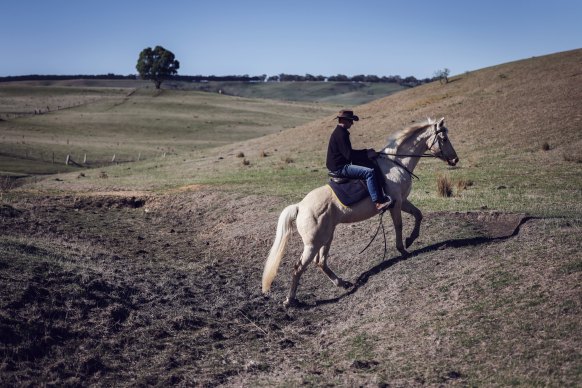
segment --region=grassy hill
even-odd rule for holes
[[[186,87],[204,91],[215,92],[242,97],[310,102],[352,106],[363,104],[406,89],[398,84],[388,83],[367,83],[337,82],[280,82],[258,83],[224,82],[217,82],[213,81],[206,83],[194,83],[187,86],[170,84],[171,87]]]
[[[144,160],[163,155],[187,155],[198,150],[236,142],[280,131],[335,112],[339,108],[329,105],[284,101],[248,99],[194,91],[139,89],[86,86],[45,86],[20,84],[0,85],[1,116],[6,117],[0,124],[2,135],[0,142],[0,171],[16,173],[48,173],[70,171],[64,164],[67,154],[79,163],[86,159],[91,166],[107,164],[115,154],[117,162]]]
[[[262,136],[296,126],[337,111],[342,106],[352,106],[388,95],[403,88],[394,84],[344,83],[325,82],[275,83],[212,82],[206,83],[168,82],[161,91],[156,91],[149,81],[113,80],[79,80],[60,81],[25,81],[0,84],[0,126],[3,135],[0,139],[0,175],[43,174],[70,171],[63,163],[69,154],[76,162],[87,160],[86,164],[94,167],[106,164],[114,158],[119,162],[142,160],[157,156],[187,152]]]
[[[453,169],[445,169],[436,161],[422,162],[418,171],[421,180],[415,183],[413,198],[418,204],[440,210],[472,210],[484,208],[544,215],[581,214],[582,195],[578,188],[581,181],[581,139],[576,66],[580,51],[574,51],[501,65],[453,77],[447,85],[434,83],[405,91],[358,107],[356,112],[363,118],[353,129],[353,147],[381,147],[388,135],[412,123],[428,117],[446,117],[451,133],[451,139],[461,158],[460,167]],[[176,156],[161,163],[156,159],[130,167],[111,167],[113,178],[109,184],[146,190],[192,184],[215,185],[247,192],[283,195],[295,200],[301,198],[309,188],[325,182],[324,162],[327,140],[337,107],[318,105],[294,105],[294,111],[283,103],[275,106],[276,116],[266,112],[268,103],[261,100],[240,100],[212,94],[196,95],[196,105],[180,107],[182,92],[171,92],[172,105],[154,105],[165,98],[153,97],[144,90],[141,103],[128,100],[133,110],[142,105],[146,108],[129,115],[124,105],[101,115],[111,122],[115,116],[117,121],[111,124],[111,132],[124,127],[139,132],[141,140],[126,132],[116,135],[102,128],[111,154],[123,155],[124,146],[130,161],[140,151],[151,156],[163,154],[158,150],[175,150]],[[454,182],[467,182],[472,185],[451,200],[424,194],[434,189],[436,171],[446,173]],[[240,109],[249,122],[223,117],[240,102],[257,107]],[[229,108],[212,122],[204,111],[204,103]],[[75,175],[70,176],[76,187],[90,189],[101,182],[94,177],[78,182]],[[83,126],[83,112],[78,113],[71,128]],[[204,145],[205,132],[211,147],[223,141],[231,144],[211,149]],[[318,117],[322,117],[305,125],[279,132],[282,127],[291,127]],[[190,136],[196,122],[202,138]],[[12,139],[18,139],[23,129],[16,127]],[[164,130],[157,129],[156,120],[164,121]],[[184,111],[196,111],[197,118],[188,116]],[[232,142],[246,137],[255,139],[240,143]],[[66,135],[61,135],[61,146],[65,147]],[[49,182],[44,184],[54,188],[60,185]],[[140,176],[139,184],[134,183],[136,174]],[[30,118],[44,123],[43,118]],[[230,101],[220,105],[215,101]]]
[[[128,96],[127,90],[107,90],[107,96],[70,110],[1,122],[2,135],[13,148],[18,141],[60,144],[65,151],[64,137],[86,131],[78,146],[99,149],[125,147],[131,152],[163,146],[167,156],[151,154],[146,160],[64,173],[26,179],[20,187],[3,190],[0,211],[0,307],[0,380],[10,385],[37,384],[50,381],[60,385],[315,386],[577,386],[582,378],[582,254],[582,116],[580,112],[582,49],[504,64],[453,77],[447,85],[432,83],[354,107],[361,119],[351,130],[354,147],[381,147],[389,134],[426,117],[446,117],[450,138],[462,162],[454,169],[434,159],[420,162],[410,199],[425,213],[421,235],[404,258],[395,249],[391,222],[385,217],[388,251],[378,239],[361,255],[377,226],[378,219],[337,227],[329,263],[338,274],[356,285],[349,290],[337,289],[315,268],[307,269],[297,293],[303,304],[294,310],[282,308],[294,263],[301,254],[302,242],[294,235],[269,297],[260,294],[261,269],[273,240],[279,211],[326,181],[324,165],[326,146],[338,107],[320,104],[273,102],[180,91],[165,91],[159,95],[144,90]],[[453,197],[443,198],[436,194],[437,175],[447,174],[456,186]],[[191,121],[200,126],[204,145],[193,144],[184,125]],[[217,118],[225,116],[223,105],[236,116],[233,132]],[[278,128],[269,127],[272,112],[281,119]],[[405,233],[410,233],[412,219],[404,216]],[[55,130],[63,140],[50,138]]]

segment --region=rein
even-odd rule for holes
[[[438,155],[428,154],[415,155],[413,154],[403,154],[391,153],[379,152],[377,157],[382,157],[392,162],[398,166],[404,169],[410,176],[419,180],[419,177],[417,176],[411,171],[401,163],[395,159],[392,159],[388,156],[403,157],[416,157],[421,158],[425,157],[434,158],[438,158]],[[438,135],[443,130],[435,130],[435,138],[432,143],[430,147],[428,147],[429,151],[437,141],[441,144],[440,137],[439,139]]]
[[[401,163],[395,159],[392,159],[387,156],[401,156],[406,157],[406,155],[400,155],[383,153],[379,153],[379,155],[377,156],[383,157],[387,159],[405,170],[410,176],[419,180],[419,177],[416,175],[405,166]],[[433,155],[423,155],[419,157],[428,157]]]
[[[374,235],[371,240],[365,248],[358,253],[361,254],[368,249],[377,236],[381,226],[381,228],[382,228],[384,240],[384,253],[382,261],[385,259],[387,250],[387,244],[386,235],[383,222],[383,216],[385,212],[384,210],[383,212],[379,214],[379,224]]]

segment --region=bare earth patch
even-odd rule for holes
[[[391,385],[496,384],[571,385],[579,381],[582,284],[579,252],[572,242],[579,241],[581,221],[528,219],[523,215],[496,213],[427,213],[420,239],[405,258],[398,256],[393,246],[392,230],[386,220],[388,251],[385,260],[381,238],[362,255],[357,254],[373,235],[377,220],[339,227],[332,248],[331,267],[357,285],[348,291],[335,288],[315,267],[306,272],[298,293],[302,306],[288,310],[282,307],[294,261],[300,256],[301,244],[296,234],[269,297],[260,294],[262,266],[273,239],[278,213],[285,205],[277,198],[231,196],[198,189],[166,195],[25,198],[2,207],[0,247],[0,378],[8,385],[35,385],[50,381],[63,385],[164,385],[175,384],[212,386],[295,385]]]

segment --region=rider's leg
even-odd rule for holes
[[[382,191],[379,192],[374,171],[374,169],[367,167],[355,165],[345,165],[340,171],[341,175],[347,178],[365,180],[372,200],[377,206],[378,210],[384,209],[389,206],[390,203],[385,201]]]

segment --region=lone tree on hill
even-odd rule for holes
[[[164,79],[171,75],[177,74],[177,70],[179,69],[179,61],[175,60],[175,56],[172,52],[160,46],[156,46],[153,50],[149,47],[141,51],[136,67],[142,79],[148,79],[153,81],[157,90],[159,89]]]
[[[449,82],[449,78],[450,70],[447,68],[443,68],[445,69],[435,71],[434,76],[437,80],[438,79],[441,84],[445,84]]]

